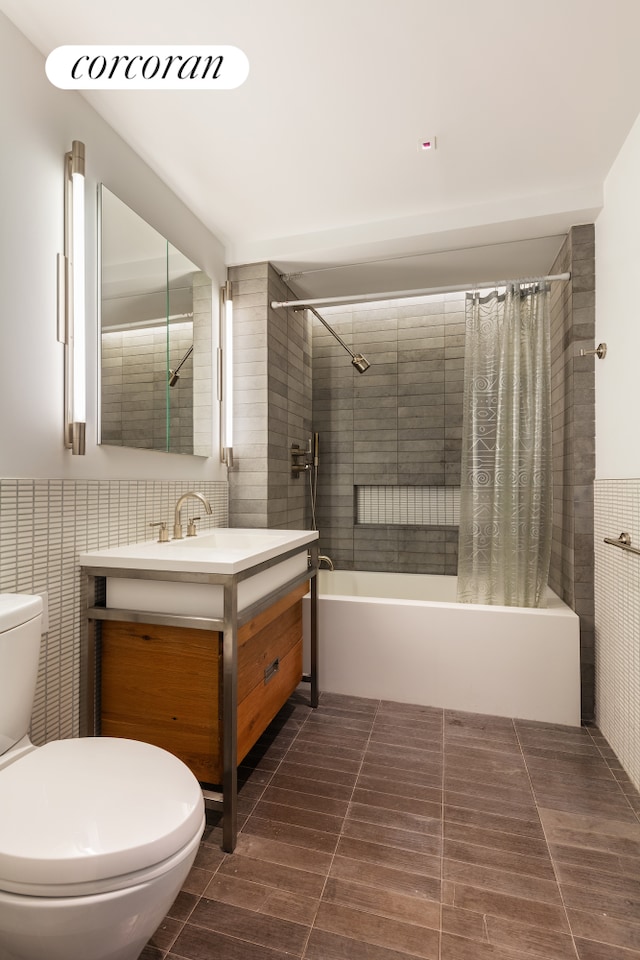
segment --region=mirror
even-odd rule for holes
[[[212,394],[212,291],[210,278],[101,183],[99,187],[99,225],[101,244],[99,287],[100,321],[100,390],[99,443],[203,456],[212,456],[213,399]]]

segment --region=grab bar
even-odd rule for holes
[[[626,532],[622,532],[617,539],[606,537],[604,538],[604,542],[618,547],[629,552],[640,555],[640,549],[631,545],[631,538],[630,534]]]

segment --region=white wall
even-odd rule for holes
[[[639,116],[604,182],[604,208],[596,222],[596,343],[607,342],[608,352],[605,360],[595,360],[596,388],[596,479],[619,479],[640,477],[640,435],[638,431],[638,413],[640,409],[640,383],[637,372],[640,353],[640,311],[635,287],[640,269],[640,120]]]
[[[640,117],[636,122],[604,182],[604,208],[596,222],[596,342],[607,342],[607,358],[595,361],[596,387],[596,478],[594,491],[596,720],[635,786],[640,787],[640,557],[605,543],[605,538],[615,538],[622,532],[630,533],[633,545],[640,546],[640,434],[638,428],[640,404],[640,381],[637,371],[640,348],[640,315],[635,288],[640,262]]]
[[[213,279],[215,311],[218,300],[215,292],[226,276],[222,245],[77,93],[55,89],[45,77],[43,57],[0,12],[0,115],[2,147],[0,154],[1,221],[0,226],[0,476],[22,478],[227,479],[216,453],[212,459],[96,446],[97,349],[96,320],[96,188],[101,181],[146,219]],[[63,347],[56,339],[56,255],[63,250],[63,157],[75,138],[86,145],[88,368],[87,455],[73,456],[62,447]]]

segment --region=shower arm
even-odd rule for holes
[[[173,373],[177,373],[189,357],[193,351],[194,348],[193,343],[188,349],[176,368],[173,371]]]
[[[169,386],[174,386],[179,378],[178,373],[182,366],[193,352],[194,346],[192,343],[175,369],[169,369],[169,374],[168,378],[169,382]]]
[[[371,365],[362,354],[355,355],[353,352],[340,336],[317,311],[313,306],[308,306],[299,308],[299,310],[308,309],[324,326],[331,334],[349,354],[351,356],[353,365],[362,373]]]

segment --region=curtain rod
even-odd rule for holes
[[[490,282],[462,284],[421,289],[417,290],[394,291],[375,294],[365,294],[354,296],[295,300],[287,301],[272,301],[270,306],[274,309],[286,307],[302,308],[316,306],[343,305],[364,302],[371,302],[440,294],[471,291],[505,286],[510,283],[526,283],[560,281],[566,281],[571,279],[571,273],[567,272],[562,274],[523,278],[512,280],[499,280]]]

